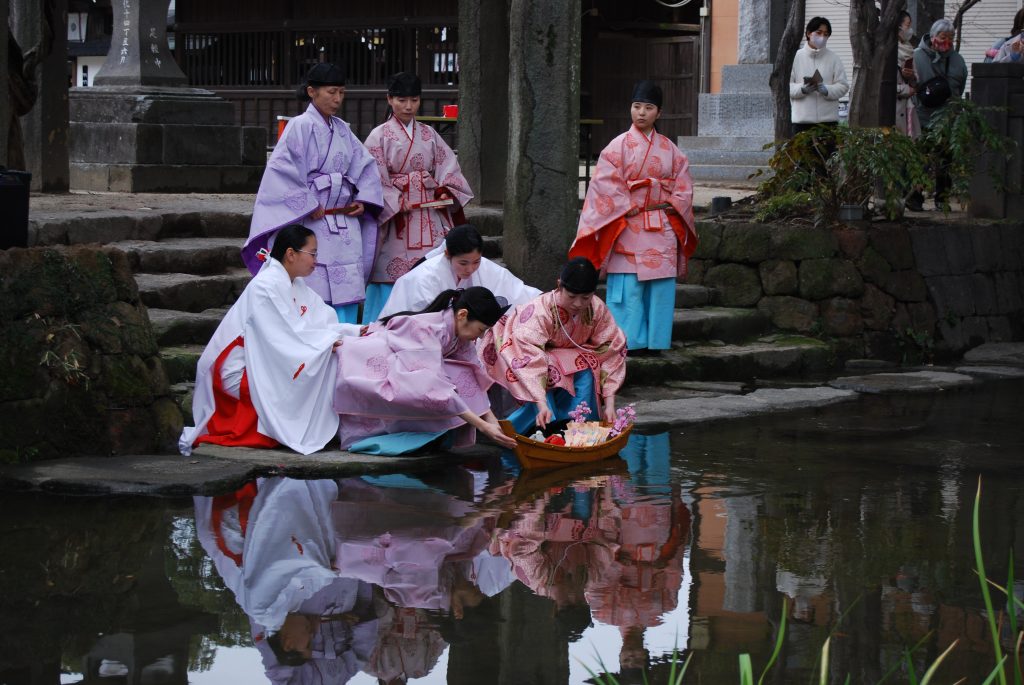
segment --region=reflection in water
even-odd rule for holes
[[[831,636],[830,683],[878,681],[919,640],[923,645],[912,657],[918,673],[956,638],[961,642],[942,667],[948,681],[991,670],[992,657],[971,554],[971,512],[978,473],[983,475],[982,543],[991,578],[1002,583],[1010,559],[1024,556],[1015,523],[1024,519],[1024,438],[1017,424],[1024,384],[1001,384],[976,392],[900,399],[884,398],[813,412],[633,437],[620,459],[554,471],[517,472],[496,462],[409,476],[310,481],[268,478],[215,498],[198,498],[185,510],[177,502],[54,498],[8,494],[1,498],[0,585],[0,683],[353,683],[585,683],[600,660],[622,682],[664,683],[673,646],[692,656],[688,681],[737,683],[737,656],[749,652],[758,671],[770,653],[785,598],[790,611],[776,682],[807,682],[824,641]],[[908,682],[899,671],[888,682]]]

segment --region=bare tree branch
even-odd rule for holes
[[[966,0],[957,11],[953,21],[955,36],[955,49],[959,52],[961,46],[963,17],[966,12],[980,2],[980,0]]]

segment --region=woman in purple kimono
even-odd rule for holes
[[[474,197],[452,150],[432,128],[415,120],[420,105],[421,85],[419,77],[405,71],[392,77],[388,90],[388,103],[394,113],[386,122],[373,130],[366,140],[366,146],[376,161],[383,189],[384,207],[379,217],[380,227],[379,247],[370,278],[362,321],[367,324],[375,321],[388,298],[395,281],[442,241],[452,226],[466,223],[461,210]]]
[[[375,218],[383,206],[380,181],[373,159],[344,121],[336,116],[344,97],[344,72],[336,65],[321,62],[311,69],[299,96],[311,102],[305,112],[288,123],[270,158],[257,195],[249,237],[242,249],[243,260],[253,274],[259,270],[258,251],[272,243],[277,231],[286,224],[299,223],[316,232],[318,246],[316,270],[304,280],[310,288],[335,308],[341,323],[358,323],[358,305],[365,299],[365,288],[376,249],[377,223]]]
[[[383,454],[399,454],[416,450],[454,428],[454,446],[473,444],[476,429],[501,446],[514,448],[515,442],[503,434],[489,404],[487,389],[493,383],[481,366],[473,343],[502,316],[508,307],[484,287],[472,287],[465,290],[443,292],[419,314],[400,313],[369,326],[364,337],[345,339],[340,348],[334,407],[341,420],[339,434],[342,449]]]

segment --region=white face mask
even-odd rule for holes
[[[905,42],[909,42],[912,37],[914,32],[912,27],[907,27],[909,28],[904,28],[900,30],[900,38]]]
[[[827,42],[828,38],[815,33],[810,36],[810,41],[812,46],[817,49],[821,49],[824,48]]]

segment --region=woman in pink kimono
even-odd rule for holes
[[[365,144],[376,161],[384,194],[384,208],[380,215],[380,234],[362,319],[363,324],[375,321],[388,298],[395,281],[442,241],[452,226],[466,223],[461,210],[474,197],[452,150],[432,128],[415,120],[420,105],[421,85],[419,77],[406,71],[392,77],[386,97],[394,115],[370,133]]]
[[[606,305],[594,295],[598,281],[597,270],[586,258],[575,258],[563,267],[556,289],[514,309],[485,334],[481,342],[481,356],[487,373],[524,405],[507,418],[521,435],[534,424],[544,429],[550,421],[566,419],[581,402],[586,401],[592,410],[611,420],[615,417],[615,396],[625,380],[626,338]]]
[[[344,97],[344,72],[336,65],[321,62],[311,69],[300,94],[311,102],[306,111],[288,123],[269,160],[256,197],[249,237],[242,249],[243,261],[254,275],[259,269],[258,252],[271,245],[277,233],[283,226],[299,223],[314,231],[318,242],[316,268],[306,279],[307,285],[336,309],[338,320],[343,323],[357,324],[359,303],[363,301],[377,239],[377,216],[383,204],[380,181],[372,157],[351,131],[347,123],[336,116]]]
[[[626,334],[630,351],[670,349],[671,343],[676,279],[685,275],[688,258],[695,252],[697,241],[692,204],[693,187],[686,157],[671,140],[655,131],[655,123],[661,112],[662,90],[649,81],[641,81],[634,89],[631,108],[632,128],[616,138],[602,151],[589,186],[579,223],[577,236],[569,252],[569,257],[587,257],[597,268],[607,271],[607,305]]]
[[[504,447],[515,447],[514,441],[503,434],[489,404],[486,391],[492,383],[480,365],[473,342],[500,318],[508,307],[484,287],[472,287],[465,290],[442,292],[424,311],[414,314],[406,311],[369,326],[364,337],[346,339],[341,345],[333,406],[341,418],[339,433],[342,449],[382,454],[401,454],[418,449],[452,429],[455,447],[472,444],[477,430]]]

